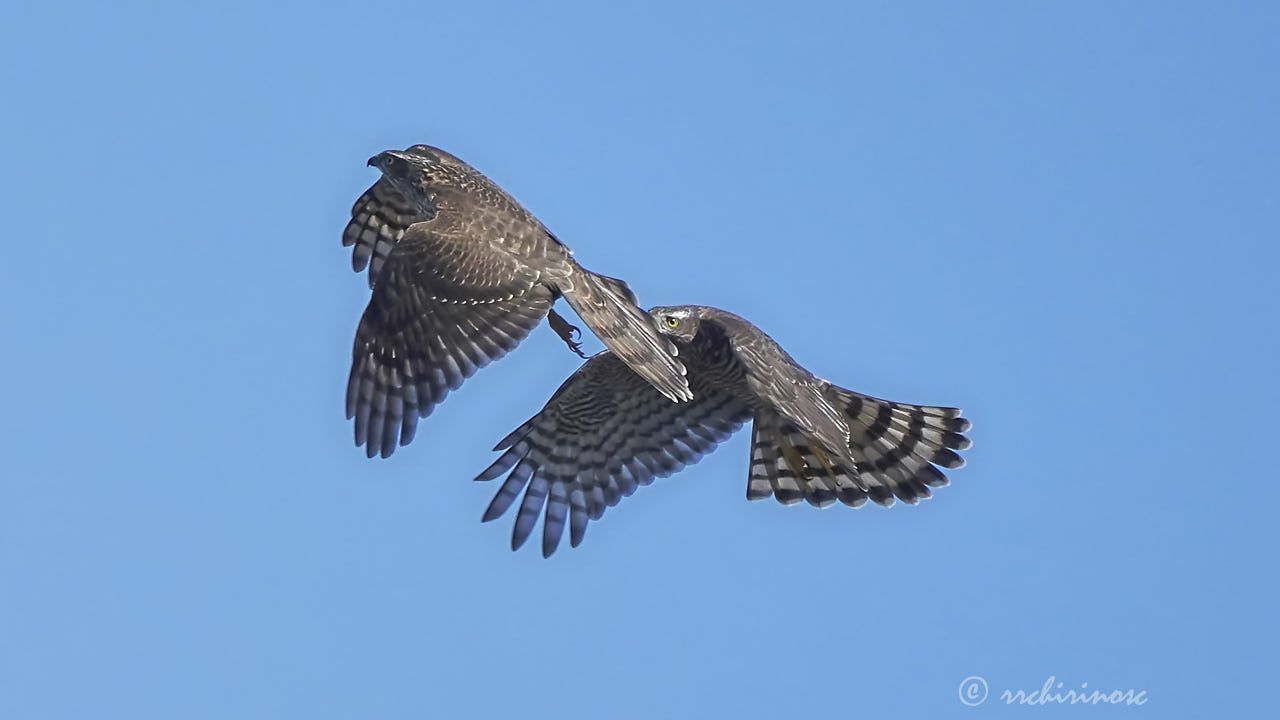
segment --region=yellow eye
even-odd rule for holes
[[[679,319],[668,315],[665,319],[665,323],[668,327],[673,329],[678,327],[680,323]]]

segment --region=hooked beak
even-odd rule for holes
[[[407,159],[404,153],[392,150],[388,150],[372,157],[367,161],[367,165],[373,167],[381,167],[381,163],[383,159],[388,157],[400,160],[405,160]]]

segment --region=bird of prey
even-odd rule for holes
[[[820,508],[838,502],[857,508],[869,499],[886,507],[898,499],[914,505],[948,480],[936,466],[959,469],[965,463],[955,451],[969,448],[970,442],[962,433],[971,428],[959,409],[897,403],[856,393],[817,377],[800,366],[768,335],[738,315],[704,306],[654,307],[649,313],[679,348],[695,400],[680,405],[670,403],[607,349],[588,360],[556,392],[543,409],[500,442],[494,450],[505,451],[477,480],[507,477],[483,516],[485,522],[501,517],[522,494],[512,536],[513,551],[526,541],[544,508],[542,551],[545,558],[555,551],[568,520],[571,546],[580,545],[588,523],[637,489],[699,460],[749,420],[753,422],[747,498],[754,501],[771,495],[787,506],[803,499]]]
[[[368,266],[372,295],[357,329],[346,397],[346,417],[354,419],[355,443],[366,446],[368,457],[387,456],[413,439],[418,421],[477,370],[510,351],[549,313],[553,328],[576,350],[571,327],[550,308],[562,296],[610,351],[671,404],[693,398],[674,344],[661,334],[624,282],[588,271],[573,260],[571,251],[512,197],[478,171],[447,152],[424,144],[401,151],[385,151],[368,160],[383,176],[356,201],[343,243],[354,246],[353,265],[357,272]]]

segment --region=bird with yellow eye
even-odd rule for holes
[[[693,400],[678,404],[669,401],[607,349],[589,359],[557,391],[542,410],[496,445],[503,454],[475,479],[506,478],[483,516],[486,522],[501,516],[522,496],[512,536],[512,549],[522,546],[543,514],[542,553],[547,557],[557,548],[567,522],[572,547],[581,543],[588,523],[640,487],[692,464],[751,419],[753,437],[746,495],[751,501],[771,496],[788,505],[804,500],[820,508],[838,503],[857,508],[870,500],[885,506],[899,500],[913,505],[949,481],[938,467],[956,469],[965,463],[956,451],[971,447],[963,433],[971,427],[957,408],[913,405],[882,400],[842,388],[808,372],[763,331],[737,315],[710,306],[659,306],[648,311],[662,334],[672,340],[685,367]]]

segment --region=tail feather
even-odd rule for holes
[[[826,507],[838,501],[855,509],[870,500],[886,507],[899,500],[912,505],[932,496],[931,488],[946,486],[948,479],[938,467],[959,468],[965,463],[956,450],[966,450],[972,445],[962,433],[972,427],[968,420],[960,417],[960,409],[894,403],[830,386],[827,399],[846,417],[850,430],[849,449],[857,467],[847,467],[847,462],[781,416],[769,413],[757,415],[753,427],[751,463],[746,496],[752,501],[770,496],[787,505],[804,500],[817,507]]]
[[[773,479],[774,463],[772,438],[763,435],[761,426],[758,422],[753,427],[751,446],[751,458],[746,496],[749,501],[764,499],[772,495],[775,483]]]
[[[634,294],[623,281],[590,272],[575,263],[571,289],[564,291],[563,297],[604,345],[669,399],[678,402],[692,399],[683,364],[676,358],[677,348],[659,333],[649,315],[639,308]]]
[[[955,451],[968,449],[972,442],[962,434],[972,426],[958,408],[913,405],[888,401],[860,394],[835,386],[828,386],[828,398],[846,417],[850,430],[850,450],[856,461],[858,482],[872,500],[883,505],[892,505],[895,499],[914,504],[931,496],[930,488],[946,486],[948,479],[936,466],[952,469],[962,468],[965,460]]]
[[[787,506],[804,500],[816,507],[825,508],[840,500],[850,499],[845,504],[853,504],[860,492],[849,470],[816,442],[807,436],[794,425],[773,414],[761,414],[756,417],[753,426],[751,466],[749,473],[747,493],[748,500],[758,500],[771,495]]]

